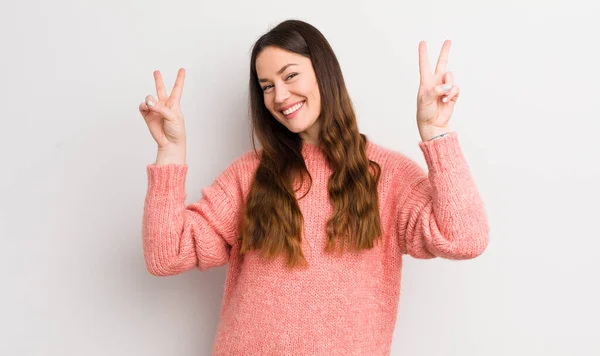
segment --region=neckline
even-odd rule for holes
[[[311,144],[304,141],[302,141],[302,153],[305,158],[310,158],[319,157],[323,156],[323,152],[322,148],[318,145]]]
[[[302,148],[302,154],[305,159],[314,158],[324,158],[324,152],[322,148],[318,145],[311,144],[304,141],[302,141],[301,150]],[[371,150],[374,144],[369,140],[367,140],[365,148],[368,154]]]

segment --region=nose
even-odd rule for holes
[[[290,96],[290,94],[285,84],[281,84],[274,87],[275,93],[275,104],[280,105],[286,101]]]

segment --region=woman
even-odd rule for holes
[[[421,81],[417,101],[417,123],[429,174],[406,156],[374,144],[358,131],[356,118],[336,56],[319,30],[304,22],[289,19],[257,39],[251,56],[249,92],[252,128],[263,149],[249,151],[235,160],[211,185],[202,189],[203,197],[195,203],[185,206],[185,129],[179,103],[186,71],[180,69],[171,96],[167,96],[159,71],[154,71],[158,100],[149,95],[139,107],[158,146],[157,162],[147,167],[148,184],[143,223],[143,248],[148,271],[155,275],[173,275],[195,268],[202,271],[229,263],[219,326],[213,347],[213,355],[389,355],[397,313],[403,255],[424,258],[468,259],[481,255],[488,243],[488,225],[484,208],[454,133],[447,126],[459,93],[451,73],[445,71],[450,42],[445,42],[434,73],[430,72],[425,42],[419,44]]]

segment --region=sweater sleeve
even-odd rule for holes
[[[144,257],[148,271],[154,275],[160,276],[175,275],[194,268],[204,271],[210,268],[228,263],[231,246],[227,241],[234,241],[237,233],[237,218],[240,212],[241,199],[231,197],[237,186],[233,163],[208,186],[201,190],[202,196],[199,201],[186,205],[185,183],[188,166],[173,164],[159,166],[152,164],[147,166],[148,186],[145,200],[142,229]]]
[[[397,191],[400,195],[396,201],[400,204],[397,208],[398,235],[401,252],[416,258],[427,259],[437,257],[459,260],[473,258],[483,253],[488,244],[489,228],[484,206],[459,145],[457,134],[454,132],[434,140],[419,143],[429,170],[428,174],[413,161],[408,158],[401,172],[405,180],[403,184],[399,184]]]

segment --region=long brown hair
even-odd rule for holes
[[[379,164],[368,159],[366,152],[367,137],[359,132],[353,106],[347,91],[339,63],[329,43],[319,30],[307,23],[297,20],[288,20],[279,24],[258,39],[253,47],[251,57],[249,89],[249,106],[253,132],[252,141],[256,153],[255,134],[262,146],[260,162],[251,185],[242,221],[240,254],[254,249],[262,251],[263,257],[270,259],[277,257],[284,249],[287,254],[287,267],[308,266],[301,248],[303,219],[292,183],[299,176],[303,187],[305,175],[313,182],[302,155],[302,142],[299,135],[290,131],[273,117],[264,104],[263,91],[258,81],[255,58],[268,46],[273,46],[308,57],[311,61],[315,72],[321,97],[319,144],[333,172],[328,181],[328,194],[334,208],[334,215],[327,221],[326,231],[328,241],[324,251],[330,253],[336,250],[338,236],[342,253],[346,242],[357,251],[373,248],[375,239],[381,237],[381,228],[377,187],[381,171]]]

